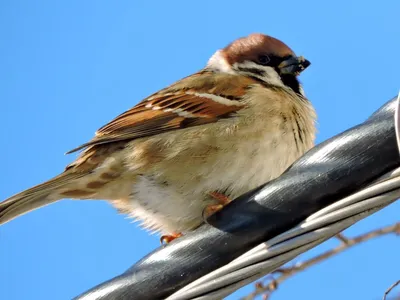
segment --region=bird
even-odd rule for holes
[[[253,33],[237,39],[213,54],[202,69],[149,96],[96,131],[92,139],[67,153],[80,152],[76,159],[54,178],[14,195],[0,203],[0,225],[33,210],[63,199],[98,200],[107,200],[120,212],[140,222],[142,228],[161,235],[161,240],[167,243],[195,229],[204,223],[206,217],[223,208],[235,198],[279,176],[298,158],[313,147],[316,133],[316,111],[306,96],[298,77],[311,63],[302,56],[296,56],[292,49],[277,38],[260,33]]]

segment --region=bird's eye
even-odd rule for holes
[[[258,58],[258,60],[259,64],[264,65],[268,65],[271,60],[269,56],[267,55],[260,55]]]

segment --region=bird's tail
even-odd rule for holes
[[[68,193],[68,187],[74,180],[78,179],[81,175],[72,173],[63,173],[43,183],[26,190],[11,197],[0,203],[0,225],[40,207],[44,206],[65,198]]]

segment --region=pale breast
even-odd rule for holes
[[[130,202],[133,216],[142,220],[144,226],[152,230],[161,230],[165,232],[184,232],[198,226],[202,221],[201,214],[205,206],[213,200],[207,194],[213,191],[223,192],[232,199],[277,177],[299,157],[313,145],[315,131],[314,122],[315,116],[314,111],[308,101],[288,96],[284,98],[265,89],[253,89],[251,105],[236,118],[206,126],[184,130],[178,133],[161,135],[148,140],[141,149],[152,149],[154,156],[152,163],[139,169],[147,169],[134,185]],[[134,151],[141,151],[138,143]]]

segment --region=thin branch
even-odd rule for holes
[[[271,274],[255,284],[255,291],[240,299],[243,300],[250,300],[254,299],[258,296],[263,295],[264,300],[268,299],[283,281],[312,266],[344,251],[354,246],[367,241],[384,235],[393,234],[400,235],[400,222],[399,222],[392,225],[374,230],[360,235],[353,238],[349,238],[345,237],[341,234],[335,236],[343,243],[338,246],[303,262],[298,263],[291,267],[280,268],[271,273],[279,277],[274,278]],[[399,283],[397,282],[393,287]]]
[[[349,243],[348,238],[345,237],[342,233],[338,233],[335,237],[341,241],[342,243],[347,244]]]
[[[391,285],[385,292],[383,298],[383,300],[386,300],[387,296],[393,289],[394,288],[398,285],[400,284],[400,280],[398,280],[398,281]]]

